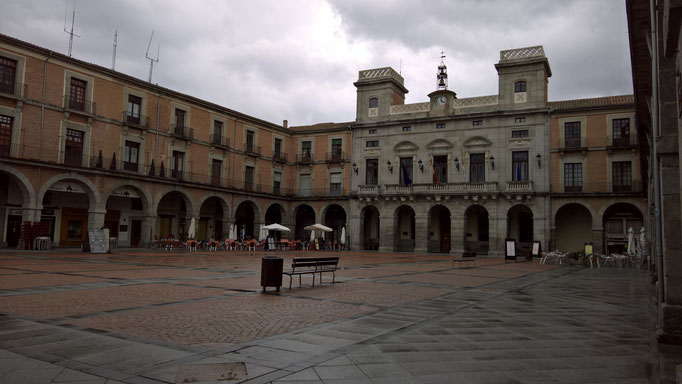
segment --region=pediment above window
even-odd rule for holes
[[[484,137],[478,136],[465,140],[463,144],[464,147],[483,147],[492,145],[491,141]]]
[[[419,147],[415,144],[413,142],[407,141],[403,141],[394,146],[394,151],[399,152],[417,151]]]
[[[425,147],[430,150],[438,150],[440,149],[445,150],[449,150],[453,147],[452,143],[447,140],[443,139],[437,139],[432,141]]]

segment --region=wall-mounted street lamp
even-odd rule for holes
[[[494,156],[491,155],[489,159],[490,161],[491,167],[494,171]]]
[[[421,172],[423,173],[423,169],[424,167],[423,163],[421,159],[418,160],[418,165]]]
[[[393,169],[393,167],[390,160],[387,161],[387,166],[388,170],[392,173]]]
[[[66,188],[66,192],[70,192],[69,193],[73,191],[73,189],[69,183]]]
[[[458,172],[460,169],[459,159],[456,156],[454,160],[454,161],[456,169],[457,169]]]
[[[538,167],[541,168],[541,155],[538,153],[536,156],[537,161],[538,163]]]
[[[352,169],[356,175],[357,173],[358,175],[358,167],[356,163],[354,161],[352,164]]]

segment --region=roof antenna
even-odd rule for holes
[[[115,70],[116,53],[117,45],[117,29],[115,32],[113,44],[112,66],[111,70]]]
[[[146,58],[150,60],[150,64],[149,77],[148,81],[151,83],[152,82],[152,78],[153,66],[154,62],[159,62],[159,58],[160,44],[157,45],[157,52],[156,59],[149,57],[149,49],[153,38],[154,30],[153,30],[151,35],[146,54]]]
[[[72,22],[70,31],[67,31],[66,26],[67,15],[68,5],[68,0],[67,0],[65,6],[65,8],[64,32],[65,32],[70,35],[68,54],[70,58],[72,55],[73,38],[74,36],[79,38],[82,36],[74,34],[75,11],[75,0],[74,1],[72,16]]]

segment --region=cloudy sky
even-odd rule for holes
[[[73,40],[73,57],[111,68],[114,30],[118,30],[116,70],[146,80],[149,68],[145,53],[151,32],[155,29],[153,49],[160,43],[160,61],[154,68],[153,82],[277,124],[288,118],[290,125],[353,121],[355,116],[355,82],[359,70],[387,66],[401,71],[409,92],[406,103],[424,102],[436,86],[435,74],[441,50],[445,52],[450,86],[461,98],[497,94],[497,77],[494,65],[499,59],[499,50],[543,44],[553,72],[549,87],[551,101],[632,93],[626,18],[624,0],[440,0],[418,1],[396,0],[200,0],[82,0],[76,2],[75,33],[82,36]],[[67,53],[69,36],[64,31],[66,1],[54,0],[0,1],[0,14],[4,15],[0,32],[61,53]],[[74,0],[69,0],[68,29]]]

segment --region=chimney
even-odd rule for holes
[[[283,128],[286,129],[288,128],[288,120],[283,120]]]

